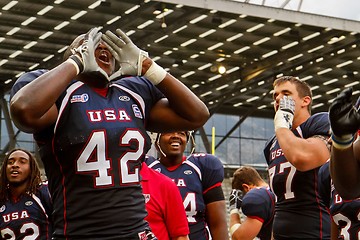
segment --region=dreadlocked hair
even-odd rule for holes
[[[29,156],[30,171],[31,171],[30,175],[30,179],[28,185],[26,189],[26,194],[30,194],[29,195],[37,193],[38,189],[42,182],[41,178],[40,169],[36,160],[35,156],[30,152],[24,149],[16,148],[6,154],[0,169],[0,202],[2,203],[8,200],[9,198],[9,194],[8,190],[9,182],[6,175],[6,169],[8,162],[8,160],[11,154],[16,151],[21,151],[25,153]]]

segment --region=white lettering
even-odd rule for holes
[[[125,110],[119,110],[119,120],[124,121],[129,121],[131,120],[129,116],[127,114]]]

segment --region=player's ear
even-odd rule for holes
[[[251,186],[248,184],[243,183],[242,186],[244,191],[242,192],[247,193],[249,190],[250,192]]]
[[[312,101],[311,97],[310,96],[306,96],[302,98],[302,107],[308,107],[308,105],[310,105]]]

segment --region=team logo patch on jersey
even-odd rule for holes
[[[149,202],[150,200],[150,194],[143,194],[145,199],[145,203]]]
[[[72,103],[79,102],[83,102],[83,103],[88,101],[89,99],[89,98],[88,94],[84,93],[85,94],[77,95],[73,95],[70,101]]]
[[[126,96],[119,96],[119,100],[122,101],[126,102],[129,101],[130,101],[130,97]]]
[[[184,173],[186,175],[191,175],[193,172],[190,170],[185,170]]]
[[[277,142],[277,140],[274,140],[271,145],[270,149],[273,149],[275,146]]]
[[[136,104],[133,104],[132,107],[135,117],[142,119],[142,117],[143,119],[142,114],[140,110]]]
[[[33,203],[32,201],[26,201],[25,204],[26,206],[30,206],[34,204]]]
[[[6,210],[6,206],[4,205],[2,205],[0,209],[0,212],[4,212]]]

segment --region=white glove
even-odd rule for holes
[[[102,33],[98,32],[100,28],[92,28],[89,32],[85,34],[83,42],[79,47],[71,49],[73,55],[69,57],[70,62],[77,68],[77,73],[88,73],[95,74],[93,73],[99,74],[108,79],[107,73],[97,64],[95,54],[95,50],[100,42]]]
[[[232,192],[230,193],[229,200],[229,207],[230,211],[234,209],[240,209],[242,204],[243,192],[240,190],[236,189],[232,189]]]
[[[143,61],[148,57],[148,53],[138,48],[122,30],[118,29],[116,31],[116,35],[110,31],[106,31],[106,33],[102,35],[102,39],[105,43],[114,57],[117,61],[120,66],[119,70],[110,76],[110,81],[122,75],[130,75],[141,76],[142,68]],[[154,61],[150,67],[144,75],[146,77],[155,85],[161,82],[165,78],[166,72],[163,68],[158,66]]]
[[[280,128],[284,128],[291,129],[292,127],[294,115],[295,107],[295,102],[292,98],[291,96],[284,96],[279,102],[279,107],[275,115],[274,119],[274,123],[275,131]]]

